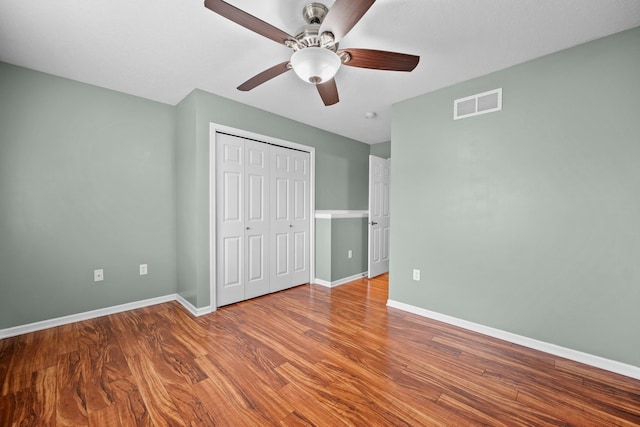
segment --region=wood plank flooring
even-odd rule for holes
[[[149,426],[251,426],[274,425],[299,426],[461,426],[473,425],[508,426],[623,426],[640,425],[640,381],[620,376],[386,307],[387,277],[370,280],[362,279],[333,289],[307,285],[226,307],[197,319],[173,302],[0,340],[0,426]]]

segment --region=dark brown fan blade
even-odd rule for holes
[[[419,56],[387,51],[364,49],[350,49],[339,50],[338,53],[347,52],[351,58],[344,65],[355,67],[394,71],[412,71],[417,65],[420,58]]]
[[[237,89],[241,91],[248,91],[274,78],[290,70],[288,66],[289,61],[285,61],[261,72],[240,85]]]
[[[333,105],[339,102],[339,98],[336,83],[334,78],[324,83],[316,85],[319,93],[323,101],[325,106]]]
[[[323,21],[320,28],[319,33],[330,32],[334,35],[335,41],[339,41],[349,32],[368,10],[376,0],[336,0],[334,4],[329,11]]]
[[[293,39],[293,37],[281,30],[221,0],[204,0],[205,7],[222,16],[246,28],[281,44],[285,44],[285,40]]]

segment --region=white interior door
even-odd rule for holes
[[[305,283],[310,282],[310,215],[309,208],[310,186],[310,173],[309,154],[295,150],[272,146],[270,151],[271,165],[271,221],[270,225],[271,269],[270,290],[274,292]]]
[[[389,208],[390,200],[390,159],[385,159],[374,156],[369,156],[369,224],[368,228],[369,232],[368,247],[368,277],[371,278],[389,271],[389,247],[390,225],[390,212]]]
[[[218,307],[269,293],[268,229],[269,225],[269,154],[268,145],[225,134],[219,134],[216,148],[217,156],[216,180],[218,197],[217,210],[217,241],[216,245],[217,265],[217,283]]]

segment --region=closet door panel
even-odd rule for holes
[[[307,217],[308,206],[304,203],[308,201],[307,193],[307,189],[308,185],[306,181],[299,179],[294,179],[293,182],[293,219],[296,221],[305,221]]]
[[[253,174],[248,174],[247,179],[247,222],[261,222],[266,220],[265,203],[265,194],[266,185],[264,176]]]
[[[272,199],[271,203],[271,225],[270,229],[271,245],[271,263],[272,269],[270,284],[271,292],[279,291],[290,287],[291,277],[291,261],[290,257],[291,247],[290,235],[291,217],[291,202],[290,159],[289,150],[280,147],[270,146]]]
[[[225,289],[242,285],[241,281],[242,281],[241,250],[242,245],[241,242],[241,238],[235,237],[225,237],[222,242],[223,249],[222,253],[223,259],[223,278],[222,285]]]
[[[245,231],[245,290],[245,299],[256,297],[269,292],[269,261],[267,241],[269,237],[269,165],[268,159],[269,153],[269,147],[265,144],[244,139],[245,149],[245,172],[246,182],[245,191],[246,197],[244,201],[246,214],[244,219]]]
[[[257,284],[257,281],[268,280],[265,274],[264,254],[266,253],[264,237],[259,235],[247,236],[247,284]]]
[[[290,238],[289,233],[279,233],[275,235],[275,278],[283,278],[287,279],[290,273],[289,253],[290,251]]]
[[[304,271],[308,270],[307,261],[308,258],[307,253],[307,233],[303,232],[293,232],[293,273],[299,274]]]
[[[228,224],[235,222],[240,224],[242,220],[241,191],[243,180],[242,174],[237,172],[223,172],[223,192],[224,196],[222,200],[223,208],[223,223]]]
[[[293,268],[291,274],[291,286],[294,286],[310,282],[310,253],[309,249],[310,241],[310,231],[311,217],[309,209],[310,201],[310,158],[309,153],[292,150],[290,150],[291,162],[292,167],[289,175],[293,188],[291,196],[292,211],[291,212],[292,219],[291,223],[292,239],[293,242],[291,256]]]
[[[290,214],[290,199],[289,192],[290,183],[287,178],[277,177],[275,180],[275,200],[272,202],[275,203],[274,220],[278,222],[287,223],[289,222]]]
[[[217,269],[216,274],[217,304],[221,306],[243,300],[245,296],[244,285],[244,269],[243,254],[245,250],[244,245],[244,144],[235,138],[224,135],[219,135],[216,151],[217,165],[216,173],[217,201],[216,206],[217,226],[216,263]]]

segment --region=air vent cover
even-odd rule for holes
[[[489,91],[463,98],[458,99],[454,101],[454,120],[465,118],[501,110],[502,108],[502,88]]]

